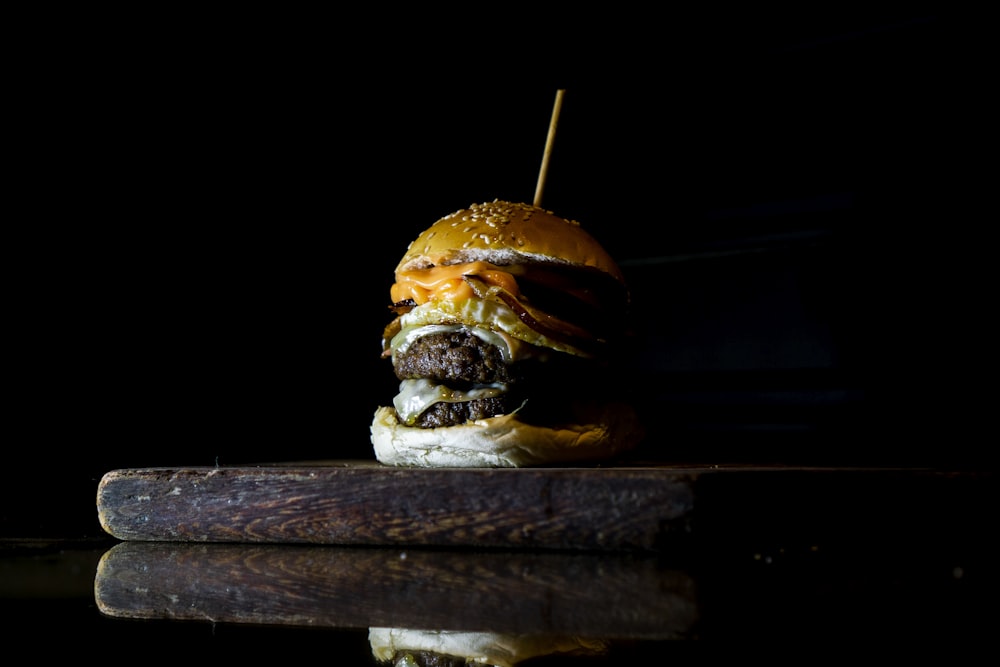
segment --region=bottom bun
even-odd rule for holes
[[[607,654],[608,642],[604,640],[554,635],[516,635],[487,632],[427,631],[402,628],[384,628],[374,627],[369,629],[369,640],[373,656],[382,663],[390,661],[399,653],[413,651],[464,658],[468,663],[501,667],[512,667],[530,658],[553,655],[590,656]]]
[[[474,421],[459,425],[426,429],[406,426],[399,422],[394,407],[377,408],[370,430],[377,460],[386,465],[425,467],[520,467],[568,462],[607,459],[633,448],[644,434],[636,414],[630,406],[618,402],[587,407],[581,414],[586,414],[588,423],[562,424],[557,427],[546,427],[520,421],[516,413]]]

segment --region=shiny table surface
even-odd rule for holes
[[[337,664],[377,665],[369,633],[378,628],[495,640],[510,648],[516,637],[529,637],[536,652],[565,646],[568,640],[603,649],[598,656],[535,655],[523,664],[651,664],[665,652],[689,641],[811,642],[824,647],[883,640],[895,647],[941,640],[956,648],[992,641],[999,620],[996,531],[997,484],[993,471],[889,470],[850,471],[805,469],[781,474],[706,475],[697,492],[690,532],[654,550],[506,549],[417,546],[224,543],[120,540],[100,530],[94,506],[78,503],[79,494],[67,495],[81,514],[47,512],[42,519],[7,524],[0,533],[0,626],[5,644],[40,651],[150,658],[165,651],[186,659],[202,649],[229,658],[258,658],[263,646],[321,650]],[[19,491],[20,502],[30,502],[38,495]]]
[[[124,542],[101,535],[78,538],[5,538],[0,541],[0,610],[4,632],[15,644],[39,631],[83,633],[88,644],[101,647],[222,648],[231,656],[252,656],[265,644],[320,648],[345,660],[336,664],[376,665],[368,635],[374,627],[534,637],[537,644],[571,636],[600,644],[600,656],[535,656],[530,664],[612,664],[653,658],[681,640],[787,641],[950,640],[975,641],[991,637],[996,628],[997,552],[987,521],[993,509],[979,507],[947,524],[914,520],[903,530],[891,525],[819,531],[783,525],[779,531],[730,531],[670,553],[531,551],[154,542]]]

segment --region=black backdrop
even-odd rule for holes
[[[892,429],[928,420],[945,430],[973,409],[927,374],[951,368],[927,350],[955,311],[945,271],[925,272],[927,251],[946,257],[953,247],[939,217],[957,182],[949,155],[959,104],[940,104],[956,94],[949,23],[937,15],[781,13],[757,10],[722,16],[602,14],[433,18],[389,12],[379,17],[233,15],[53,18],[42,25],[17,83],[16,173],[9,181],[20,205],[10,210],[12,277],[9,426],[5,439],[13,477],[0,521],[11,533],[58,531],[67,521],[94,533],[93,495],[102,472],[122,467],[232,464],[306,459],[371,458],[368,427],[373,409],[391,398],[396,382],[378,350],[393,268],[412,237],[440,216],[479,200],[532,200],[556,90],[566,89],[543,205],[584,224],[620,261],[632,281],[641,343],[633,368],[641,400],[688,416],[668,433],[681,439],[717,422],[730,432],[748,426],[747,412],[764,405],[772,432],[835,423],[836,436],[875,460],[911,461],[912,438]]]

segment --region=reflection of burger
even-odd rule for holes
[[[605,640],[563,636],[537,635],[516,635],[488,632],[425,631],[400,628],[369,628],[369,641],[373,655],[379,663],[400,667],[418,667],[474,664],[486,667],[513,667],[527,660],[544,656],[600,656],[607,653],[609,643]]]
[[[617,360],[627,329],[629,294],[621,271],[601,245],[578,224],[532,205],[495,201],[459,210],[437,221],[414,240],[396,268],[391,297],[395,317],[385,330],[382,347],[401,383],[392,407],[379,407],[370,428],[377,460],[388,465],[510,467],[606,459],[635,446],[643,434],[634,411],[623,398],[625,385],[616,376]]]

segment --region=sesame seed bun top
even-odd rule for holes
[[[396,272],[481,261],[502,265],[553,263],[595,268],[609,274],[624,285],[624,278],[617,264],[599,243],[575,221],[560,217],[551,212],[532,205],[496,200],[487,203],[473,204],[441,218],[421,233],[412,243],[396,268]]]

